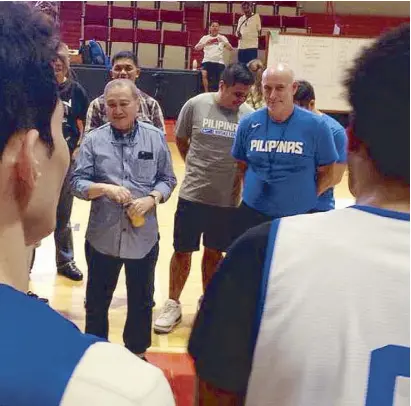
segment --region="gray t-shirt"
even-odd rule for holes
[[[180,112],[175,129],[176,137],[183,138],[190,138],[190,145],[186,160],[186,170],[185,177],[180,190],[180,197],[186,200],[221,207],[231,207],[239,205],[240,195],[233,196],[234,181],[237,170],[236,160],[231,156],[231,150],[238,124],[241,117],[254,111],[250,106],[244,103],[236,112],[226,109],[218,105],[216,101],[216,93],[203,93],[187,101]]]

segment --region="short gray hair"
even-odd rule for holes
[[[128,87],[131,91],[132,95],[134,99],[138,99],[138,90],[136,86],[131,80],[127,79],[115,79],[111,81],[105,86],[104,93],[105,100],[108,93],[108,92],[114,88],[119,87]]]

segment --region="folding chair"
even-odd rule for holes
[[[109,31],[109,16],[110,8],[108,4],[104,6],[98,5],[87,4],[87,2],[83,2],[83,7],[81,31],[81,35],[80,44],[84,45],[87,40],[95,39],[97,41],[105,41],[105,50],[106,54],[108,53]]]
[[[137,8],[136,11],[136,28],[138,28],[138,26],[139,22],[143,21],[154,22],[156,25],[156,29],[159,29],[159,16],[160,10],[158,9],[153,9]]]
[[[282,31],[286,33],[288,29],[297,29],[300,31],[304,30],[303,31],[307,33],[311,33],[311,29],[312,28],[308,27],[308,20],[307,16],[282,16]]]
[[[189,42],[189,32],[173,31],[168,31],[164,30],[163,33],[163,38],[161,48],[162,50],[160,60],[160,67],[163,67],[164,63],[165,52],[166,46],[181,47],[185,48],[184,69],[188,69],[189,54],[191,46]]]
[[[281,13],[281,7],[294,8],[295,8],[295,15],[298,16],[299,16],[302,8],[298,1],[275,1],[275,13],[276,15],[280,15]]]
[[[126,43],[131,43],[133,53],[137,52],[136,51],[135,31],[136,23],[136,9],[134,5],[129,7],[121,6],[116,6],[112,5],[110,12],[110,25],[109,48],[109,54],[111,57],[112,51],[112,46],[113,42]],[[121,21],[121,25],[128,25],[126,26],[114,26],[116,21]]]
[[[208,26],[209,26],[211,22],[216,21],[220,24],[221,27],[230,27],[229,31],[231,31],[229,33],[234,33],[233,28],[233,14],[231,13],[217,12],[210,12],[208,22]],[[222,34],[226,35],[228,33],[224,32],[225,30],[223,28]]]
[[[274,15],[270,16],[266,15],[262,15],[260,16],[261,22],[261,26],[264,28],[281,28],[282,26],[282,19],[283,17],[278,15]]]
[[[163,23],[181,24],[181,31],[185,31],[186,29],[185,14],[184,10],[164,10],[160,9],[159,18],[159,24],[160,24],[159,28],[162,29],[163,27]]]
[[[161,49],[162,38],[161,37],[161,31],[157,30],[139,29],[137,27],[136,32],[136,52],[138,56],[138,48],[139,44],[152,44],[157,45],[157,67],[160,67]]]

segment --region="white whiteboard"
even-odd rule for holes
[[[352,38],[319,36],[279,34],[281,35],[269,35],[267,62],[268,67],[280,62],[288,64],[294,71],[297,79],[306,80],[313,84],[316,95],[316,107],[321,110],[349,112],[349,106],[342,83],[345,77],[347,69],[350,68],[357,54],[365,46],[371,43],[373,39]]]

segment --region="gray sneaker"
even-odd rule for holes
[[[158,334],[164,334],[169,333],[182,321],[182,316],[181,305],[177,302],[169,298],[165,303],[161,311],[159,316],[156,320],[154,324],[154,332]]]

